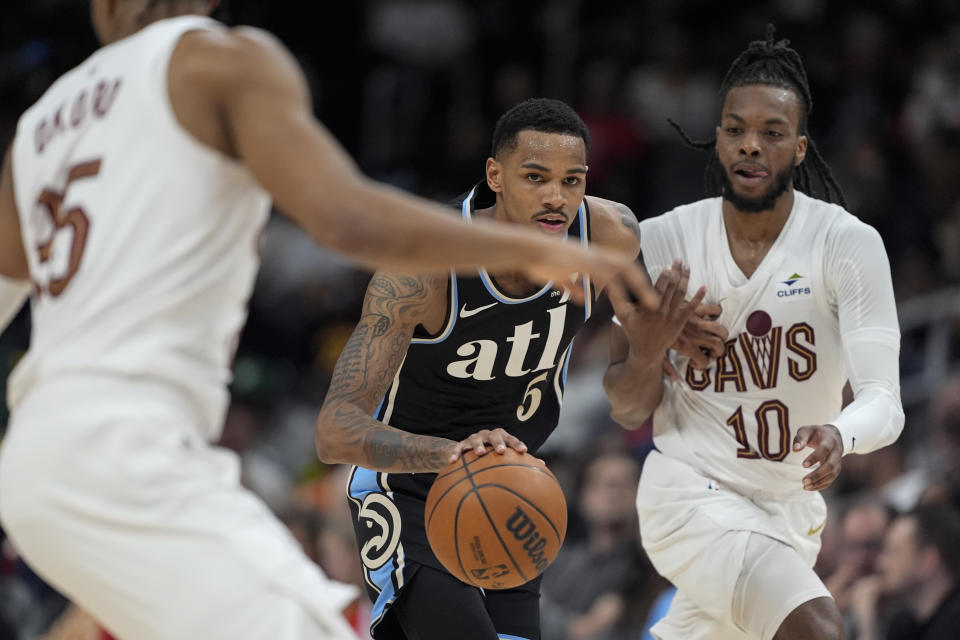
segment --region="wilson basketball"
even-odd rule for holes
[[[556,556],[564,540],[567,522],[565,498],[555,477],[544,464],[532,456],[509,449],[503,455],[491,452],[479,457],[471,450],[439,473],[426,499],[425,522],[427,537],[434,553],[448,571],[465,583],[487,589],[506,589],[524,584],[543,572]]]

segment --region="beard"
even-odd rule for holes
[[[717,158],[722,186],[722,197],[729,202],[740,212],[751,214],[755,214],[774,209],[777,199],[791,187],[796,166],[792,164],[774,176],[774,180],[766,192],[756,197],[747,197],[736,193],[725,168]]]

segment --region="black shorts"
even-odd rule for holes
[[[421,565],[371,633],[376,640],[451,640],[536,640],[540,640],[539,595],[540,577],[520,587],[506,590],[482,590],[465,584],[444,571]]]
[[[351,474],[348,493],[367,591],[374,604],[371,614],[371,633],[376,640],[496,640],[500,638],[512,640],[539,640],[539,578],[517,588],[508,590],[482,590],[463,583],[445,571],[430,549],[424,529],[424,501],[433,477],[426,474],[385,474],[355,467]]]

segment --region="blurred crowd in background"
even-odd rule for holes
[[[347,2],[226,0],[215,15],[229,24],[251,24],[273,31],[295,52],[311,83],[317,114],[371,176],[439,200],[448,200],[481,180],[493,125],[503,110],[532,95],[565,99],[580,112],[593,134],[587,192],[627,203],[641,219],[702,197],[705,154],[688,149],[665,120],[672,117],[695,139],[710,138],[718,116],[717,89],[729,62],[772,21],[804,58],[815,100],[809,129],[845,191],[850,211],[880,230],[888,251],[904,333],[901,363],[907,424],[898,443],[868,456],[848,456],[839,480],[825,493],[831,508],[817,567],[844,613],[850,639],[926,637],[922,622],[940,607],[960,607],[960,528],[960,251],[960,4],[952,0],[776,0],[746,5],[700,0],[617,1],[593,0],[352,0]],[[241,453],[245,482],[282,515],[311,557],[336,579],[361,584],[360,570],[344,493],[345,469],[320,465],[314,453],[313,424],[337,356],[354,325],[368,276],[321,250],[282,217],[274,214],[268,229],[260,275],[235,368],[234,397],[221,444]],[[652,446],[649,427],[626,432],[610,421],[600,380],[606,364],[607,311],[600,308],[576,341],[561,425],[540,453],[564,483],[572,513],[567,543],[543,582],[544,640],[639,640],[670,600],[670,586],[653,572],[640,547],[633,499],[643,458]],[[96,48],[84,0],[33,0],[3,5],[0,25],[0,144],[9,144],[18,116],[57,77]],[[23,565],[8,542],[0,542],[0,638],[42,638],[68,604]],[[25,311],[0,339],[0,382],[27,345],[29,318]],[[361,638],[366,638],[367,601],[359,599],[350,614]],[[7,421],[0,402],[0,435]]]

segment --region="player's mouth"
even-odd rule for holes
[[[542,230],[548,233],[561,233],[566,230],[567,216],[562,213],[552,213],[541,214],[534,217],[534,219]]]
[[[769,177],[770,173],[766,168],[760,165],[752,164],[741,164],[735,166],[733,170],[734,178],[737,183],[745,187],[755,187],[761,185]]]

